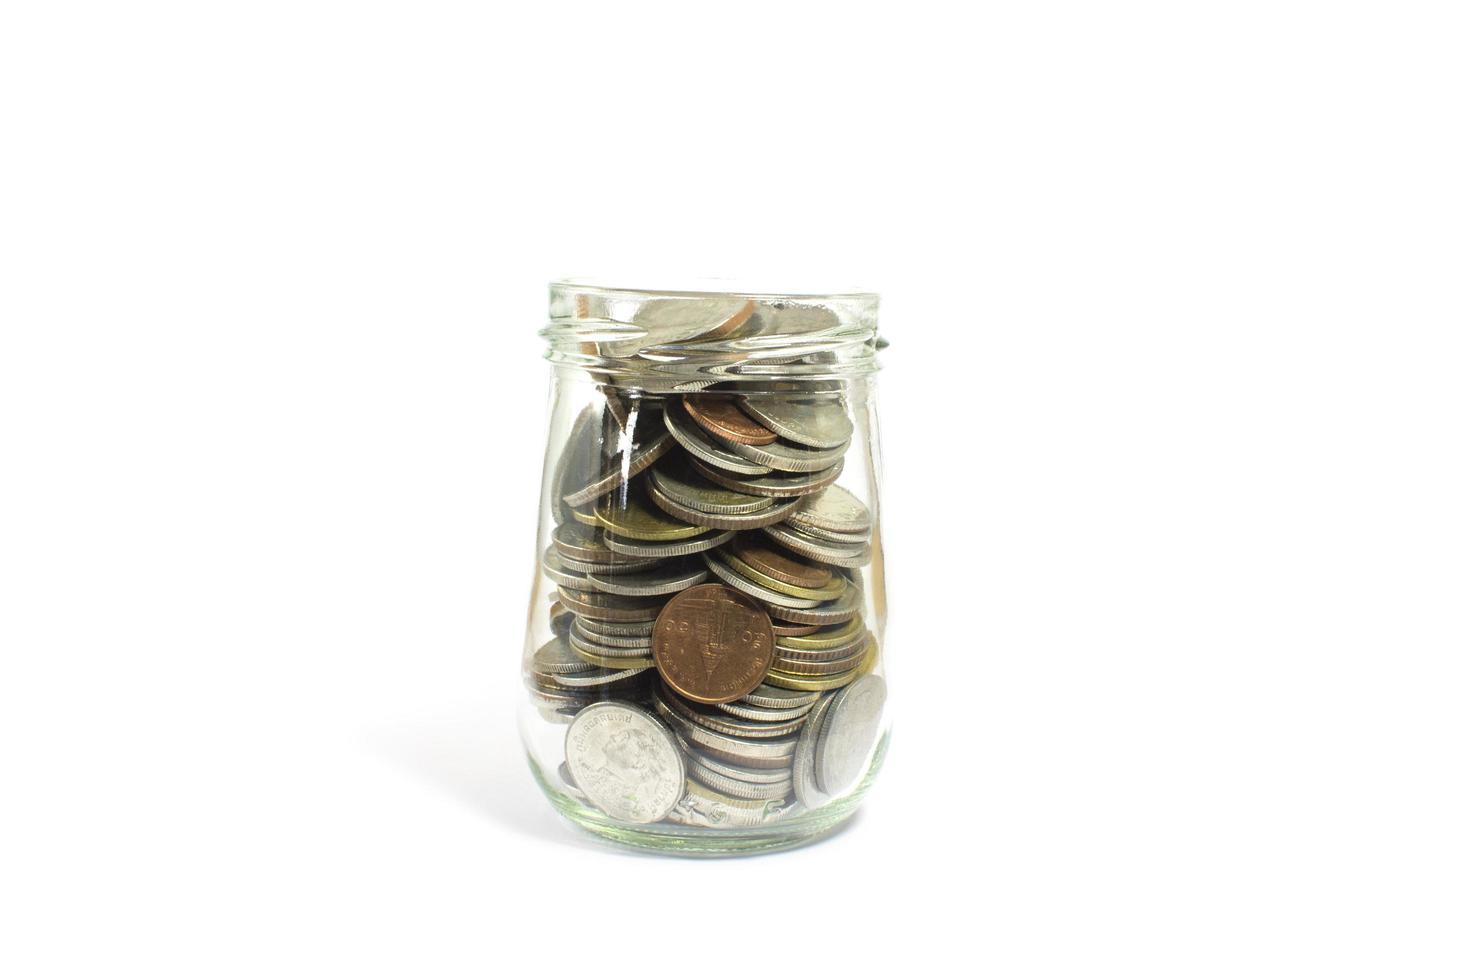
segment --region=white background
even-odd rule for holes
[[[1467,628],[1467,261],[1470,257],[1467,32],[1454,3],[555,4],[292,2],[240,4],[7,2],[0,14],[0,759],[0,972],[9,977],[392,977],[965,974],[996,977],[1461,976],[1470,968]],[[853,829],[816,848],[776,857],[713,864],[612,854],[560,825],[524,770],[511,716],[530,577],[547,376],[537,337],[548,278],[630,271],[852,282],[882,291],[891,675],[898,725],[887,769]]]

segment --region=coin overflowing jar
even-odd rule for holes
[[[886,739],[883,633],[885,609],[873,400],[877,297],[869,293],[787,294],[701,290],[657,291],[566,281],[552,284],[549,358],[554,364],[552,412],[539,527],[538,561],[523,671],[529,695],[521,726],[533,770],[556,807],[580,826],[624,844],[686,853],[735,853],[788,847],[819,837],[853,813],[881,760]]]

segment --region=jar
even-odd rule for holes
[[[874,385],[878,296],[869,292],[779,293],[720,288],[641,289],[570,280],[552,283],[546,340],[553,374],[534,578],[522,670],[526,693],[519,721],[532,772],[556,810],[584,829],[623,845],[690,854],[742,853],[792,847],[826,835],[854,813],[882,763],[888,737],[883,639],[886,613]]]

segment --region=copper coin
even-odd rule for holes
[[[758,571],[780,582],[807,589],[820,589],[832,580],[832,571],[824,567],[811,565],[758,539],[742,535],[735,538],[727,547],[738,558]]]
[[[770,617],[756,602],[733,589],[719,584],[704,584],[687,589],[670,600],[657,617],[653,638],[653,652],[658,672],[671,689],[692,701],[714,705],[737,699],[758,687],[774,659],[774,637]]]
[[[732,398],[715,395],[686,395],[683,399],[684,406],[689,415],[704,429],[714,435],[734,443],[750,445],[765,445],[775,442],[778,436],[743,412]]]

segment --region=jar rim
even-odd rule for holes
[[[806,301],[827,300],[843,300],[849,303],[865,301],[876,306],[880,295],[875,291],[851,286],[823,289],[800,288],[794,289],[772,289],[763,287],[783,284],[736,278],[710,277],[678,277],[664,285],[635,286],[621,284],[630,280],[599,277],[564,277],[549,282],[551,293],[584,292],[645,298],[665,296],[693,297],[708,296],[738,297],[762,301],[789,299]]]

